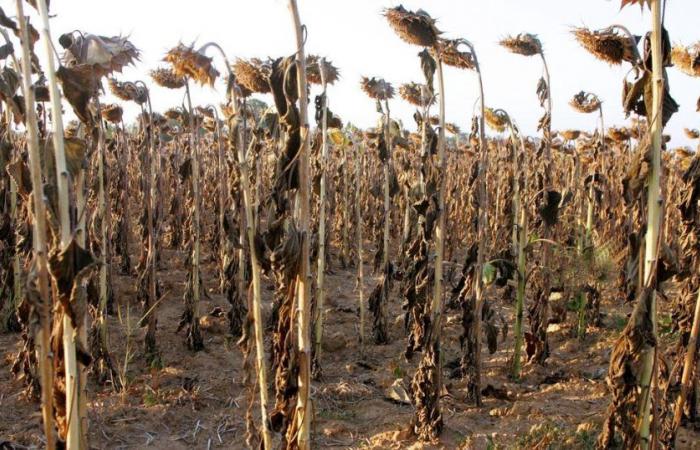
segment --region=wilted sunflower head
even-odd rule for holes
[[[601,106],[601,101],[595,94],[591,93],[586,93],[585,91],[581,91],[575,95],[569,103],[573,108],[580,112],[585,113],[591,113],[599,110]]]
[[[321,76],[322,69],[327,84],[333,84],[339,79],[339,70],[330,62],[326,58],[322,58],[316,55],[307,55],[306,62],[307,80],[311,83],[321,85],[323,80]]]
[[[79,135],[80,126],[80,122],[77,120],[71,120],[65,125],[64,129],[64,133],[66,137],[71,138],[77,138]]]
[[[560,132],[561,135],[565,140],[570,141],[578,139],[581,133],[580,130],[575,130],[572,129],[568,130],[564,130]]]
[[[238,58],[233,65],[232,69],[239,85],[252,92],[263,93],[268,93],[271,89],[268,80],[271,70],[271,66],[257,58],[246,59]]]
[[[212,65],[212,58],[208,57],[190,47],[181,43],[169,51],[163,59],[172,65],[176,75],[181,77],[190,78],[203,85],[213,85],[219,73]]]
[[[673,150],[673,155],[679,163],[680,169],[685,171],[689,168],[691,163],[697,154],[688,147],[678,147]]]
[[[109,37],[86,34],[75,31],[59,36],[59,42],[66,51],[63,56],[63,62],[65,66],[70,67],[78,65],[88,65],[94,68],[96,76],[104,76],[116,72],[121,72],[124,67],[133,63],[139,59],[140,51],[126,38],[121,36]]]
[[[690,139],[696,139],[700,138],[700,131],[697,129],[692,129],[684,128],[684,132],[686,136]]]
[[[150,76],[159,86],[164,87],[170,89],[178,89],[184,87],[185,83],[184,77],[178,76],[173,69],[165,67],[161,67],[150,71]]]
[[[445,123],[445,130],[454,135],[457,135],[461,132],[460,127],[453,123]]]
[[[428,103],[433,104],[435,100],[434,96],[429,91],[428,87],[423,84],[412,82],[399,85],[399,93],[402,98],[409,103],[415,106],[421,107]]]
[[[371,98],[377,100],[387,100],[393,98],[394,94],[394,89],[391,84],[383,79],[374,77],[370,78],[363,76],[361,80],[361,89]]]
[[[688,171],[691,165],[695,159],[697,154],[689,148],[685,147],[680,147],[675,149],[674,153],[675,159],[677,163],[679,169],[685,173]]]
[[[213,106],[198,106],[194,108],[198,113],[205,117],[210,119],[214,119],[216,117],[215,115],[215,111]]]
[[[542,54],[542,45],[537,36],[529,33],[522,33],[515,36],[508,36],[500,41],[500,45],[506,48],[513,53],[528,56],[533,56],[538,54]]]
[[[182,111],[176,108],[170,108],[164,112],[165,117],[166,117],[171,120],[179,120],[182,116]]]
[[[145,87],[136,84],[131,82],[121,82],[111,77],[108,81],[109,88],[113,95],[122,100],[127,101],[133,101],[140,105],[145,103],[148,99],[148,93]]]
[[[675,46],[672,51],[672,63],[689,76],[700,77],[700,42],[687,47],[680,45]]]
[[[435,26],[435,20],[431,18],[428,13],[420,9],[415,12],[407,10],[401,5],[396,7],[385,9],[384,14],[390,25],[402,40],[410,44],[426,47],[432,47],[436,45],[438,38],[441,33]]]
[[[476,64],[474,56],[470,51],[460,51],[458,47],[463,42],[459,40],[454,40],[440,39],[437,46],[437,50],[439,57],[444,64],[454,67],[467,70],[473,70],[476,68]]]
[[[117,104],[106,104],[108,105],[103,105],[101,111],[102,117],[106,120],[111,123],[119,123],[122,121],[123,111],[122,107]]]
[[[572,32],[580,44],[597,58],[610,64],[618,65],[625,61],[632,63],[636,63],[636,46],[637,42],[625,34],[618,32],[614,27],[593,31],[581,26],[581,28],[575,28]]]
[[[608,130],[608,135],[613,141],[618,143],[625,142],[629,140],[631,136],[630,132],[627,128],[623,127],[619,128],[615,127],[609,127]]]
[[[156,127],[164,126],[167,122],[167,118],[159,113],[155,112],[150,116],[148,112],[144,111],[140,116],[143,122],[141,123],[148,123],[150,117],[152,121],[152,124]]]
[[[505,131],[507,126],[509,122],[509,119],[505,111],[501,110],[495,110],[491,108],[485,108],[484,113],[484,118],[488,126],[494,130],[500,133]]]
[[[204,117],[203,119],[202,126],[204,129],[210,132],[216,132],[218,126],[220,126],[220,122],[213,118],[208,117]]]

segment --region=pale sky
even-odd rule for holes
[[[400,2],[391,0],[298,0],[302,22],[308,27],[307,52],[328,57],[341,71],[341,80],[329,88],[329,107],[343,119],[362,127],[374,125],[377,119],[374,103],[358,88],[361,75],[383,77],[397,88],[400,83],[423,80],[417,55],[420,48],[406,44],[396,36],[381,13],[384,8],[403,4],[408,10],[422,8],[435,18],[445,37],[469,39],[475,46],[484,76],[485,99],[488,106],[506,109],[526,133],[533,133],[541,113],[535,91],[542,69],[539,59],[511,54],[498,45],[499,38],[526,31],[538,35],[544,46],[552,77],[553,111],[553,129],[593,129],[597,117],[576,113],[567,103],[580,90],[594,92],[603,100],[607,126],[625,124],[621,104],[622,79],[630,66],[612,67],[588,54],[574,39],[570,32],[572,27],[585,25],[596,30],[616,23],[627,26],[634,34],[642,34],[649,29],[651,16],[637,7],[620,8],[620,0],[412,0]],[[292,54],[295,49],[292,21],[285,0],[119,0],[59,0],[51,2],[53,40],[61,34],[75,29],[101,35],[127,35],[142,54],[140,63],[116,76],[121,80],[142,79],[150,83],[148,71],[160,65],[164,53],[179,42],[201,44],[214,40],[223,47],[232,62],[237,57],[274,57]],[[681,106],[665,129],[674,137],[671,146],[691,144],[682,133],[683,127],[700,128],[700,113],[695,112],[700,89],[700,78],[693,79],[671,67],[670,72],[671,94]],[[478,94],[476,74],[446,67],[446,118],[467,132]],[[673,43],[691,44],[700,40],[697,19],[700,15],[700,0],[667,0],[666,23]],[[160,111],[182,103],[182,92],[167,90],[154,85],[151,90],[155,110]],[[221,77],[215,90],[208,88],[193,88],[194,104],[219,103],[224,95],[224,81]],[[413,129],[413,109],[398,97],[391,103],[392,115]],[[14,2],[2,0],[1,4],[9,16],[14,14]],[[212,49],[216,67],[223,73],[223,62]],[[132,105],[126,107],[127,117],[133,117],[137,109]],[[269,94],[257,97],[269,104],[273,102]]]

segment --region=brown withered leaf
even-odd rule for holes
[[[17,94],[20,84],[20,78],[16,71],[6,65],[0,73],[0,99],[4,101],[10,108],[13,114],[15,123],[18,124],[24,122],[25,106],[23,96]]]
[[[420,60],[421,68],[424,75],[425,80],[431,94],[434,92],[434,75],[436,71],[437,66],[436,62],[426,48],[418,54]]]
[[[64,136],[64,150],[66,162],[66,167],[71,178],[75,179],[83,168],[86,160],[87,146],[86,142],[80,138],[74,137]],[[47,138],[43,143],[42,159],[45,161],[48,180],[53,184],[55,184],[56,171],[55,154],[52,138]]]
[[[34,8],[38,11],[37,0],[27,0],[28,3]],[[50,0],[45,0],[45,2],[48,12],[50,5]]]
[[[8,28],[14,31],[18,31],[18,27],[15,21],[11,19],[7,16],[2,8],[0,8],[0,25],[4,27]]]
[[[629,5],[639,4],[641,9],[646,5],[650,7],[651,7],[651,5],[650,0],[621,0],[621,5],[620,9],[622,9]]]
[[[551,227],[558,222],[559,206],[562,196],[558,191],[552,190],[546,190],[541,196],[541,204],[538,209],[538,213],[543,220],[546,226]]]
[[[13,44],[10,42],[9,42],[1,46],[0,47],[0,60],[3,60],[10,56],[14,51]]]
[[[191,176],[192,172],[192,162],[191,158],[187,158],[180,166],[178,171],[181,179],[183,182],[185,181]]]
[[[76,294],[76,288],[84,277],[88,274],[89,270],[96,262],[91,253],[80,246],[74,238],[65,249],[61,250],[57,248],[52,251],[49,257],[49,270],[55,282],[59,295],[59,300],[66,311],[70,316],[74,326],[81,320],[81,315],[78,315],[74,306]]]
[[[94,119],[88,107],[89,102],[92,97],[97,94],[98,86],[98,82],[93,70],[90,66],[80,65],[79,66],[67,67],[62,66],[58,68],[56,74],[63,88],[64,95],[72,107],[76,115],[86,125],[91,126]]]
[[[32,191],[32,187],[29,168],[25,162],[21,160],[18,160],[7,165],[6,170],[8,174],[14,181],[18,189],[18,192],[25,200]]]

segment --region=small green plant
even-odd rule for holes
[[[624,329],[626,325],[628,320],[625,316],[621,315],[613,315],[612,318],[612,327],[615,331],[620,332]]]
[[[575,436],[574,436],[576,447],[585,450],[593,450],[596,448],[597,436],[597,430],[582,430],[577,432]]]
[[[659,334],[663,336],[668,335],[673,333],[673,319],[670,313],[666,313],[664,314],[659,314],[658,320]]]
[[[122,316],[122,309],[119,305],[117,309],[117,316],[121,326],[126,328],[125,333],[125,340],[126,338],[124,359],[118,368],[118,375],[122,390],[122,402],[127,399],[128,388],[132,380],[128,373],[129,364],[130,364],[134,356],[131,339],[132,329],[132,323],[130,313],[130,305],[126,304],[126,316]]]
[[[524,450],[533,448],[548,449],[555,449],[557,444],[564,442],[564,433],[558,426],[550,422],[533,426],[529,431],[529,432],[519,437],[515,448]]]
[[[147,407],[151,407],[156,405],[160,402],[157,395],[154,391],[149,388],[143,395],[142,399],[143,401],[143,405]]]
[[[497,447],[491,436],[488,436],[487,439],[487,445],[486,449],[489,450],[496,450]]]

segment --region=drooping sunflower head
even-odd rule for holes
[[[197,51],[191,46],[187,46],[181,43],[166,53],[164,60],[171,64],[176,75],[186,78],[190,78],[203,85],[213,85],[219,73],[212,65],[212,59]]]
[[[619,143],[626,142],[630,139],[631,135],[630,131],[625,127],[609,127],[608,130],[608,135],[614,142]]]
[[[508,36],[500,41],[500,45],[506,48],[513,53],[525,56],[532,56],[543,53],[542,45],[537,36],[529,33],[522,33],[515,36]]]
[[[407,10],[401,5],[393,8],[389,8],[384,11],[384,15],[388,21],[390,25],[401,39],[410,44],[426,47],[431,47],[435,46],[441,32],[436,28],[434,19],[426,12],[420,9],[414,12]]]
[[[569,103],[573,108],[580,112],[585,113],[592,113],[599,110],[602,103],[596,95],[592,93],[586,93],[585,91],[581,91],[573,97]]]
[[[59,36],[59,43],[66,51],[63,56],[63,64],[69,67],[80,65],[87,65],[92,67],[98,77],[109,75],[115,72],[121,72],[124,67],[132,64],[140,58],[140,52],[126,37],[120,36],[108,37],[75,31]]]
[[[257,58],[245,59],[239,58],[233,65],[232,69],[236,77],[238,84],[250,92],[267,93],[271,90],[268,80],[271,70],[271,66],[267,63]]]
[[[460,51],[459,48],[460,40],[449,40],[441,39],[437,45],[437,49],[439,57],[444,64],[454,67],[467,70],[473,70],[476,68],[476,64],[474,56],[470,51]]]
[[[108,81],[108,85],[113,95],[122,100],[127,101],[133,101],[140,105],[145,103],[148,99],[148,93],[145,87],[136,84],[132,82],[121,82],[111,77]]]
[[[311,83],[321,85],[323,81],[321,74],[322,70],[326,84],[333,84],[339,79],[339,70],[329,61],[325,58],[322,58],[316,55],[309,55],[306,59],[307,80]]]
[[[170,89],[178,89],[184,87],[185,83],[184,77],[178,76],[172,68],[165,67],[161,67],[150,71],[150,75],[153,80],[160,86]]]
[[[684,132],[686,136],[690,139],[696,139],[700,138],[700,132],[698,129],[694,129],[684,128]]]
[[[117,104],[108,104],[102,106],[101,112],[103,119],[104,119],[111,123],[121,123],[123,115],[123,111],[122,107]]]
[[[399,93],[402,98],[409,103],[415,106],[421,107],[428,103],[433,104],[435,101],[434,97],[429,91],[428,87],[423,84],[412,82],[399,85]]]
[[[694,77],[700,77],[700,42],[687,47],[680,45],[675,46],[672,51],[672,61],[675,66],[688,75]]]
[[[374,77],[370,78],[363,76],[361,80],[361,87],[366,94],[371,98],[377,100],[387,100],[393,98],[394,94],[394,87],[383,79]]]
[[[593,31],[581,26],[581,28],[575,28],[572,32],[579,43],[587,50],[597,58],[610,64],[614,65],[618,65],[625,61],[634,63],[636,59],[636,41],[623,33],[618,32],[615,28],[611,27],[601,30]]]
[[[499,110],[495,110],[491,108],[485,108],[484,113],[484,117],[486,124],[494,130],[500,133],[504,132],[509,122],[509,119],[505,111]]]
[[[570,141],[578,139],[581,133],[580,130],[568,129],[570,130],[564,130],[560,132],[561,135],[565,140]]]
[[[450,122],[446,122],[448,123],[445,123],[445,130],[453,135],[457,135],[461,132],[460,127],[455,124]]]

